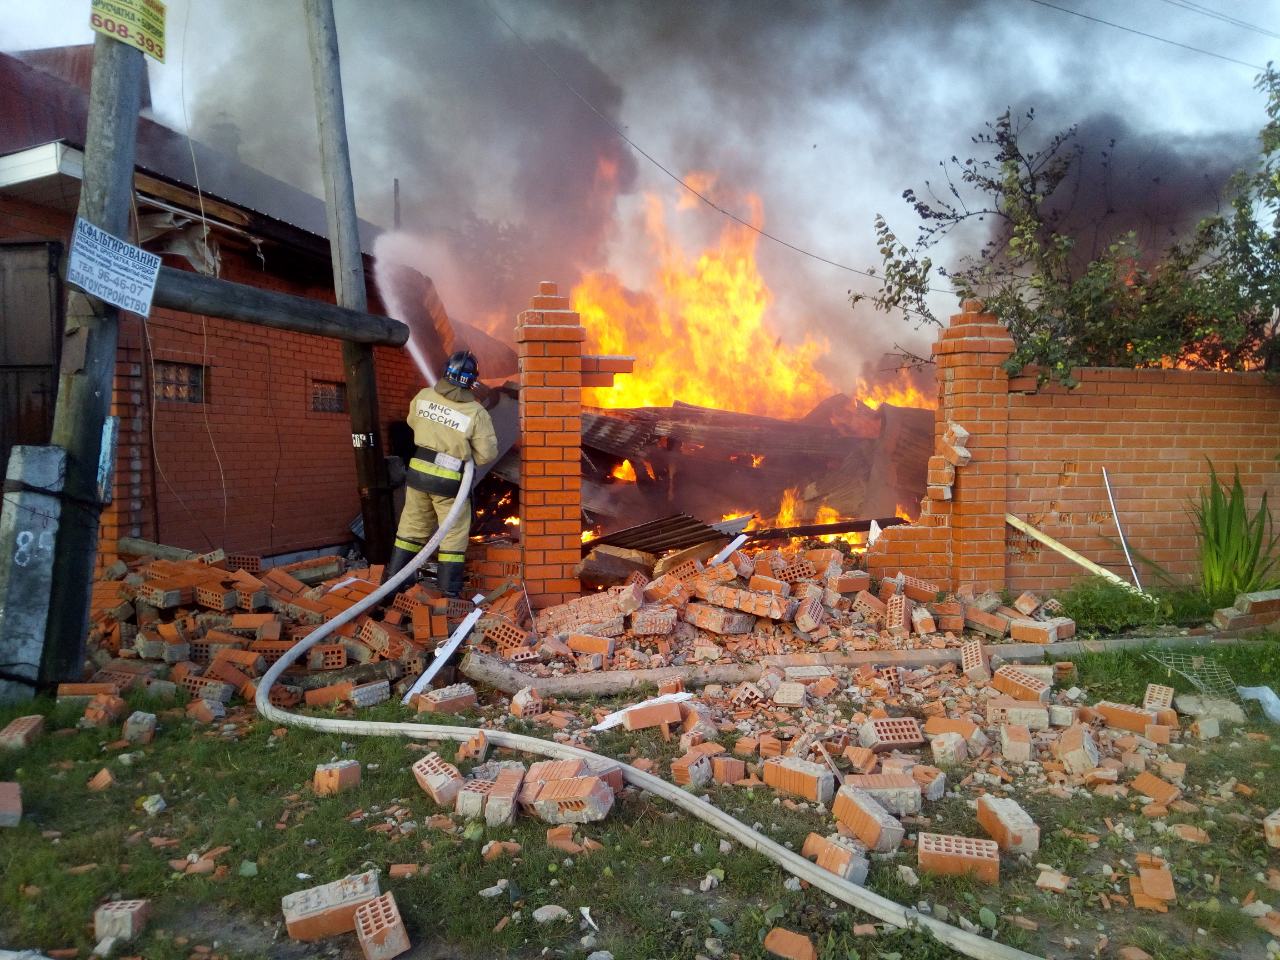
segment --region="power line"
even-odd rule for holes
[[[852,267],[807,250],[758,227],[732,211],[718,204],[684,180],[628,136],[616,123],[600,110],[556,69],[536,48],[529,44],[489,1],[485,0],[485,4],[496,19],[554,76],[598,118],[634,150],[687,191],[705,204],[731,220],[764,237],[799,254],[848,272],[871,278],[879,282],[884,278],[872,272]],[[953,290],[930,288],[932,292],[954,294]]]
[[[1162,0],[1162,2],[1198,13],[1210,18],[1269,37],[1280,39],[1280,33],[1268,29],[1211,9],[1190,0]]]
[[[1146,32],[1051,3],[1046,0],[1028,0],[1030,2],[1093,22],[1105,25],[1140,36],[1232,63],[1260,71],[1266,69],[1261,66]]]

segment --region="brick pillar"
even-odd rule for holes
[[[574,571],[581,558],[581,408],[582,354],[585,331],[567,298],[559,296],[556,283],[543,281],[528,309],[518,314],[516,328],[520,383],[519,409],[521,460],[521,560],[526,588],[533,606],[539,609],[580,595],[580,584]]]
[[[144,358],[141,321],[135,318],[125,318],[120,321],[119,339],[110,413],[119,419],[111,502],[102,510],[100,521],[97,565],[100,569],[116,559],[118,540],[127,537],[139,537],[152,534],[146,510],[147,496],[144,485],[144,459],[148,453],[150,440],[146,430],[146,418],[150,415],[145,401],[144,378]]]
[[[957,468],[949,507],[951,535],[951,577],[953,589],[970,583],[979,589],[1003,589],[1005,582],[1005,520],[1007,492],[1008,379],[1004,364],[1012,354],[1015,346],[1008,332],[993,315],[982,313],[981,301],[966,301],[935,345],[941,401],[936,425],[939,453],[944,448],[943,436],[952,422],[969,431],[967,445],[972,461]]]

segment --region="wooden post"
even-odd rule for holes
[[[408,326],[392,318],[359,312],[325,302],[213,278],[189,271],[161,266],[152,306],[233,320],[268,327],[370,345],[404,346],[408,339]]]
[[[66,466],[62,510],[53,566],[53,587],[40,673],[41,684],[80,678],[101,510],[99,478],[104,426],[109,415],[116,362],[119,310],[68,286],[65,329],[52,443],[66,450]],[[142,51],[101,34],[96,34],[79,211],[81,217],[117,237],[126,237],[133,182],[137,127],[144,63]]]
[[[336,28],[331,0],[306,0],[305,6],[326,201],[326,212],[338,305],[365,313],[368,308],[347,140]],[[380,450],[375,368],[372,345],[343,342],[343,358],[367,556],[374,563],[386,562],[390,554],[393,516],[392,499],[384,457]]]

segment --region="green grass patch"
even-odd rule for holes
[[[1065,608],[1065,614],[1075,620],[1079,631],[1087,633],[1116,632],[1138,628],[1152,628],[1164,625],[1202,625],[1210,619],[1214,609],[1201,592],[1189,587],[1156,587],[1149,590],[1150,600],[1107,579],[1093,578],[1080,581],[1059,597]]]
[[[870,919],[818,890],[787,891],[784,871],[735,841],[722,851],[720,833],[653,797],[631,792],[607,820],[579,828],[607,849],[571,858],[545,847],[546,824],[524,816],[509,828],[443,832],[425,826],[437,809],[415,784],[408,765],[423,754],[420,743],[394,738],[349,738],[294,728],[278,739],[270,725],[237,710],[231,732],[189,723],[178,706],[134,698],[132,705],[162,715],[155,743],[122,751],[105,748],[119,730],[78,730],[80,710],[46,701],[0,709],[0,725],[21,713],[45,712],[51,729],[30,751],[0,755],[0,779],[21,782],[27,814],[18,828],[0,832],[0,942],[17,947],[92,949],[91,918],[96,904],[113,895],[153,899],[154,919],[132,952],[163,960],[191,955],[174,937],[194,928],[230,958],[317,956],[318,950],[276,938],[281,895],[367,868],[414,861],[428,868],[417,878],[382,882],[395,892],[415,946],[458,958],[559,956],[583,960],[578,909],[587,906],[600,929],[595,944],[620,960],[709,956],[708,938],[745,960],[763,960],[762,937],[775,924],[811,935],[823,960],[954,957],[919,929],[857,938],[852,928]],[[1018,912],[1042,924],[1035,934],[998,922],[997,938],[1041,955],[1069,935],[1088,945],[1101,919],[1117,944],[1135,943],[1164,960],[1193,960],[1254,949],[1260,935],[1237,906],[1273,859],[1252,817],[1280,805],[1280,779],[1274,776],[1280,744],[1232,734],[1209,750],[1181,750],[1199,814],[1168,818],[1204,826],[1214,842],[1197,847],[1158,833],[1138,812],[1135,799],[1071,798],[1020,790],[1015,794],[1042,828],[1042,846],[1034,861],[1051,863],[1076,879],[1066,896],[1035,890],[1036,867],[1005,856],[1000,887],[985,887],[966,879],[923,877],[908,887],[897,867],[916,864],[911,850],[873,863],[868,887],[909,906],[922,900],[977,923],[985,907],[999,917]],[[1180,906],[1166,918],[1097,909],[1096,895],[1110,888],[1099,867],[1161,846],[1179,882]],[[783,802],[772,790],[714,786],[704,792],[716,806],[797,851],[810,831],[831,833],[832,817],[814,806]],[[1192,689],[1134,650],[1074,657],[1089,698],[1137,702],[1151,681]],[[650,758],[664,778],[680,748],[656,732],[614,729],[593,738],[591,748],[620,759]],[[1208,651],[1241,683],[1276,683],[1280,675],[1280,644],[1273,639]],[[337,797],[315,797],[308,786],[316,763],[354,757],[365,765],[361,787]],[[951,796],[925,806],[930,830],[980,836],[968,799]],[[219,860],[231,869],[224,879],[176,874],[167,862],[223,845],[233,848]],[[567,908],[574,920],[542,927],[530,922],[531,910],[551,902]],[[1199,791],[1232,778],[1255,791],[1206,804]],[[490,838],[521,843],[519,857],[485,862],[480,850]],[[381,832],[396,805],[406,807],[416,830]],[[102,793],[87,793],[85,783],[105,765],[118,783]],[[159,792],[169,805],[158,817],[146,816],[137,801]],[[366,719],[405,720],[403,709],[388,703],[363,714]],[[1105,816],[1135,829],[1132,843],[1106,831]],[[506,879],[508,891],[489,900],[476,893]],[[549,738],[551,731],[524,722],[509,727]],[[1097,848],[1062,832],[1098,833]],[[699,891],[703,878],[723,873],[717,888]],[[257,864],[257,877],[238,876],[243,860]],[[448,760],[456,755],[456,743],[432,745]],[[152,836],[177,841],[172,847],[152,848]],[[98,866],[78,876],[66,870],[88,862]],[[493,929],[517,909],[524,920]],[[354,957],[354,937],[335,943]],[[347,819],[357,807],[366,813],[359,823]],[[475,716],[431,721],[475,723]]]

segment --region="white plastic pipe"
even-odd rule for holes
[[[274,723],[348,736],[401,736],[419,740],[464,742],[482,731],[491,744],[540,756],[558,759],[605,760],[619,764],[626,782],[656,795],[781,866],[785,871],[837,898],[893,926],[927,928],[940,942],[976,960],[1041,960],[1034,955],[944,923],[836,876],[728,815],[709,802],[630,765],[573,746],[500,730],[401,722],[373,722],[296,714],[271,705],[268,694],[285,670],[336,629],[378,603],[424,563],[455,522],[474,474],[471,462],[467,462],[459,496],[437,532],[401,572],[363,600],[311,632],[274,663],[258,685],[254,707],[263,718]]]
[[[464,619],[436,653],[432,662],[406,693],[402,699],[402,705],[408,705],[415,696],[425,688],[457,649],[483,614],[483,609],[477,605]],[[477,594],[476,600],[481,599]]]
[[[736,537],[711,559],[710,564],[715,565],[722,563],[736,550],[746,543],[748,535],[744,533]]]

